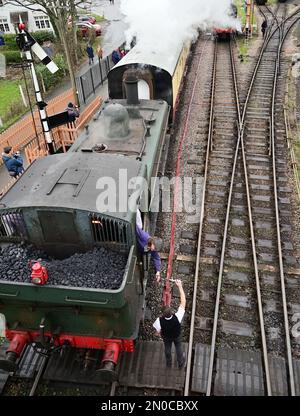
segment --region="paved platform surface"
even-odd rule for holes
[[[96,350],[87,353],[87,350],[83,349],[78,349],[76,350],[72,349],[70,350],[66,350],[62,355],[59,351],[53,354],[49,360],[48,364],[42,378],[48,380],[74,383],[91,384],[102,384],[104,381],[101,374],[96,371],[100,366],[102,355],[102,351]]]
[[[164,351],[164,346],[163,342],[147,341],[136,343],[136,349],[134,353],[124,353],[122,361],[119,370],[119,383],[124,386],[166,389],[182,391],[184,386],[185,369],[178,369],[175,354],[175,349],[174,344],[172,350],[172,367],[167,369],[166,365]],[[183,348],[186,353],[187,350],[187,343],[183,343]]]

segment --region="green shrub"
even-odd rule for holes
[[[41,31],[32,32],[30,33],[35,40],[41,45],[43,44],[43,42],[49,41],[54,42],[55,40],[55,36],[53,32],[51,31],[47,31],[39,30]]]
[[[62,54],[58,54],[54,57],[53,61],[55,62],[59,69],[56,73],[53,74],[49,72],[49,71],[45,66],[40,64],[36,66],[36,71],[40,80],[42,77],[46,90],[47,90],[59,83],[64,76],[68,73],[68,67],[64,57]]]
[[[19,50],[19,49],[16,43],[16,34],[4,34],[5,46],[7,49],[12,50]]]
[[[12,50],[6,51],[5,50],[2,52],[6,59],[6,63],[7,65],[16,63],[20,63],[22,60],[21,56],[20,51],[14,51]]]
[[[104,16],[99,15],[94,13],[90,14],[95,18],[97,23],[105,21],[105,20]]]
[[[53,32],[51,31],[47,31],[39,30],[41,31],[31,32],[30,33],[38,43],[42,45],[43,43],[44,42],[49,41],[54,42],[55,40],[55,36]],[[19,50],[19,49],[16,43],[16,34],[4,34],[5,46],[3,47],[7,50]]]

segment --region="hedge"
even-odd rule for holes
[[[54,32],[50,31],[46,31],[40,30],[41,31],[31,32],[30,33],[39,44],[42,45],[43,43],[44,42],[49,41],[53,42],[55,41],[55,37]]]
[[[0,52],[4,55],[6,59],[6,63],[7,65],[16,63],[20,63],[22,60],[20,51],[16,50],[18,51],[13,50],[5,51],[6,50],[2,51],[0,48]]]
[[[19,49],[16,43],[16,34],[4,34],[5,46],[7,48],[11,50],[19,50]]]
[[[46,90],[48,90],[59,82],[68,72],[68,67],[64,57],[62,54],[56,54],[56,55],[53,60],[55,62],[59,69],[56,73],[53,74],[49,72],[49,71],[45,66],[40,64],[36,66],[36,71],[38,75],[38,77],[43,79]]]
[[[55,36],[53,32],[40,30],[41,31],[31,32],[30,33],[38,43],[42,45],[44,41],[49,41],[54,42],[55,40]],[[4,34],[5,45],[4,46],[5,49],[14,50],[18,50],[18,47],[16,43],[16,34]],[[1,51],[1,46],[0,49]]]

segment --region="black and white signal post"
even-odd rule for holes
[[[36,100],[39,111],[41,122],[42,127],[46,143],[50,154],[55,153],[55,146],[48,123],[48,119],[45,107],[47,106],[42,97],[35,69],[32,55],[32,51],[48,69],[51,73],[55,73],[59,69],[56,65],[46,53],[43,49],[26,30],[26,26],[25,26],[20,17],[20,22],[18,26],[19,32],[17,36],[17,43],[22,52],[24,52],[27,61],[30,67],[35,91]]]

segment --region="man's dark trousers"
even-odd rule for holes
[[[174,342],[176,350],[177,359],[178,365],[179,367],[183,366],[184,362],[184,358],[181,341],[180,337],[179,337],[175,339],[165,338],[163,339],[165,348],[165,351],[166,363],[168,367],[171,367],[172,361],[171,348],[172,350],[172,343]]]

